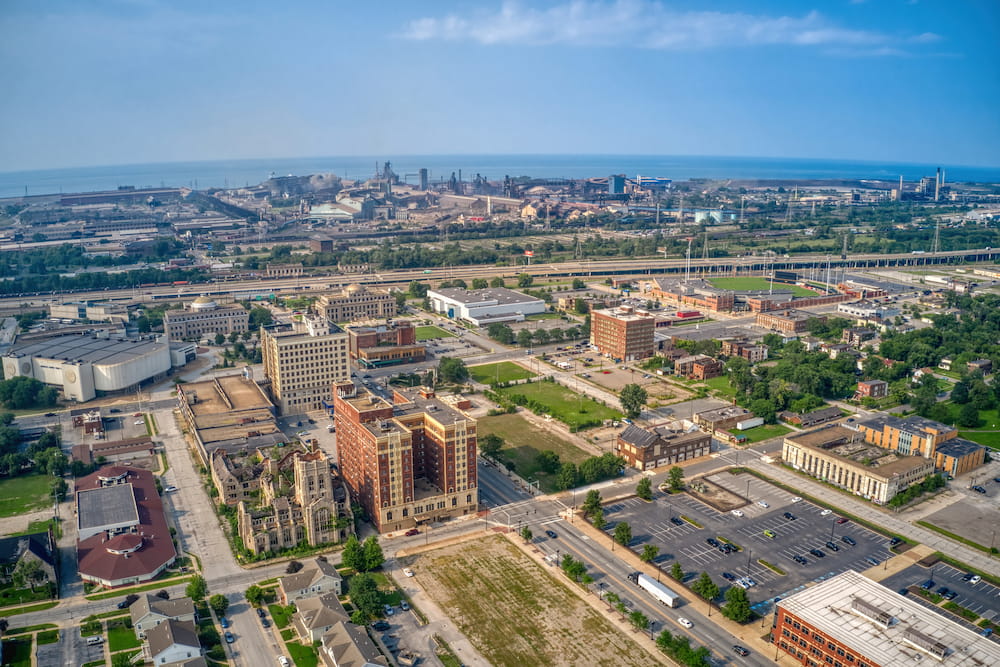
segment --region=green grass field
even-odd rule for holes
[[[25,475],[17,477],[0,480],[0,496],[4,501],[0,506],[0,517],[8,517],[22,514],[47,507],[51,501],[50,497],[52,478],[46,475]]]
[[[116,625],[112,628],[109,622],[108,635],[109,652],[115,652],[135,648],[141,646],[141,642],[136,636],[133,630],[122,625]]]
[[[278,604],[272,604],[267,606],[278,630],[285,628],[290,624],[292,613],[287,606],[283,606]]]
[[[534,430],[527,420],[516,414],[501,415],[481,418],[478,423],[478,432],[480,437],[489,434],[495,434],[504,439],[505,443],[501,451],[502,458],[514,462],[516,472],[523,477],[532,477],[539,480],[541,489],[546,492],[554,491],[554,475],[550,475],[539,470],[535,458],[541,451],[550,450],[558,454],[562,462],[571,462],[577,464],[588,458],[588,454],[569,442],[548,431]]]
[[[318,663],[318,652],[311,646],[304,646],[296,642],[289,642],[285,644],[291,658],[296,667],[316,667]]]
[[[736,395],[736,391],[730,384],[728,376],[724,375],[709,379],[703,382],[709,388],[726,396],[733,397]]]
[[[500,389],[499,392],[505,394],[520,394],[545,406],[545,412],[571,427],[577,427],[591,420],[619,419],[623,416],[616,410],[598,403],[582,395],[554,382],[537,382]]]
[[[755,443],[772,438],[784,435],[792,431],[792,429],[779,424],[772,425],[764,425],[752,428],[740,433],[745,435],[750,443]]]
[[[526,321],[536,321],[554,319],[559,319],[562,317],[562,313],[551,312],[546,312],[542,313],[538,313],[526,316]]]
[[[31,667],[32,663],[32,641],[30,637],[27,638],[14,640],[7,640],[3,642],[2,653],[2,664],[6,667]]]
[[[456,335],[440,327],[431,325],[433,326],[417,326],[415,332],[417,342],[441,338],[457,337]]]
[[[996,450],[1000,450],[1000,431],[990,432],[964,431],[959,431],[958,436],[965,439]]]
[[[756,290],[769,290],[772,286],[771,281],[765,278],[747,277],[743,278],[713,278],[708,281],[717,288],[739,291]],[[785,283],[774,283],[773,288],[782,291],[791,291],[794,296],[817,296],[817,292],[794,285],[790,285]]]
[[[471,378],[479,383],[488,384],[496,382],[506,382],[536,377],[537,374],[518,365],[512,362],[506,361],[502,362],[472,366],[468,368]]]

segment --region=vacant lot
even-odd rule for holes
[[[550,575],[502,537],[495,536],[431,551],[416,557],[416,566],[421,573],[421,585],[490,663],[499,666],[520,666],[605,665],[609,667],[654,664],[656,660],[567,588],[571,584],[553,568]]]
[[[708,281],[720,289],[741,291],[758,290],[769,290],[772,286],[771,281],[765,278],[760,278],[749,277],[745,278],[713,278]],[[774,283],[773,288],[782,291],[791,291],[794,296],[816,296],[818,292],[793,285],[782,283]]]
[[[416,341],[423,341],[440,338],[456,337],[456,335],[446,330],[436,326],[418,326],[415,331]]]
[[[763,425],[740,432],[743,435],[747,436],[749,443],[754,443],[784,435],[791,432],[792,429],[779,424]]]
[[[562,462],[571,462],[577,465],[590,456],[570,442],[549,431],[536,428],[524,418],[515,413],[481,418],[478,422],[478,430],[480,437],[489,434],[495,434],[504,439],[505,443],[501,451],[501,458],[513,463],[515,471],[522,477],[526,478],[532,477],[538,480],[543,491],[550,492],[556,490],[554,484],[556,475],[548,474],[539,469],[535,458],[541,451],[550,450],[558,454]]]
[[[500,393],[508,395],[521,394],[543,406],[546,412],[572,428],[578,428],[608,419],[620,419],[622,416],[620,412],[596,402],[555,382],[535,382],[529,384],[499,389]]]
[[[486,364],[469,367],[470,376],[477,382],[484,384],[509,382],[511,381],[532,378],[537,376],[537,374],[518,365],[512,362],[506,361],[501,362]]]
[[[18,477],[0,480],[0,496],[4,501],[0,506],[0,517],[6,517],[15,516],[49,506],[52,477],[44,475],[26,475]]]

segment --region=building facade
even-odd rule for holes
[[[865,381],[859,381],[857,385],[856,398],[885,398],[888,394],[888,383],[881,380],[867,380]]]
[[[350,377],[348,346],[348,335],[323,317],[307,316],[303,321],[292,326],[284,325],[261,328],[262,353],[265,377],[270,381],[269,388],[272,397],[281,414],[292,414],[321,409],[323,402],[331,400],[330,389],[333,383],[345,381]]]
[[[841,487],[878,504],[884,504],[897,494],[934,473],[934,462],[918,456],[903,456],[872,446],[857,432],[841,426],[829,426],[812,431],[797,433],[784,438],[782,455],[783,461],[794,468],[827,482]]]
[[[662,301],[682,306],[691,306],[707,310],[721,312],[728,312],[733,310],[735,303],[735,295],[733,291],[716,288],[707,281],[700,279],[691,279],[687,280],[666,278],[659,278],[642,283],[641,287],[644,298]]]
[[[686,377],[689,379],[704,380],[722,375],[724,366],[722,362],[706,355],[690,355],[678,358],[674,363],[674,369],[675,375]]]
[[[919,456],[931,460],[938,470],[954,476],[975,469],[985,463],[986,451],[984,447],[958,437],[958,432],[954,427],[917,416],[901,418],[886,415],[856,423],[856,427],[869,443],[906,455]]]
[[[220,307],[212,298],[202,296],[195,299],[186,310],[169,310],[164,313],[164,330],[172,340],[198,339],[219,334],[227,336],[233,332],[242,333],[248,331],[249,321],[249,312],[241,306]]]
[[[367,288],[359,284],[351,284],[340,293],[324,295],[320,297],[313,307],[314,311],[331,322],[347,322],[370,319],[382,319],[394,317],[396,310],[396,304],[395,297],[387,291]]]
[[[615,454],[624,458],[628,465],[641,471],[675,464],[708,455],[711,449],[711,435],[693,428],[693,424],[679,422],[647,429],[630,424],[616,439]]]
[[[409,391],[396,390],[392,403],[350,383],[335,386],[334,406],[341,471],[352,493],[364,508],[380,532],[388,532],[476,512],[478,508],[477,450],[477,422],[435,397],[434,391],[425,388]]]
[[[723,340],[721,343],[721,354],[725,356],[735,356],[745,359],[752,364],[768,359],[768,348],[766,345],[753,343],[743,340]]]
[[[346,330],[349,337],[349,349],[351,358],[362,368],[375,368],[392,365],[424,361],[426,354],[426,347],[416,342],[416,331],[411,322],[404,320],[395,322],[389,321],[383,324],[347,326]]]
[[[618,361],[632,361],[651,357],[654,353],[655,318],[647,314],[642,314],[627,306],[610,309],[592,311],[590,341],[600,353]]]
[[[806,311],[786,309],[777,311],[756,313],[755,320],[756,325],[789,336],[804,333],[807,329],[807,324],[810,319],[816,318],[824,320],[825,318]]]
[[[547,312],[547,304],[541,299],[506,288],[491,288],[472,290],[457,288],[446,288],[435,290],[429,290],[427,294],[432,310],[452,318],[466,321],[477,326],[482,326],[497,322],[523,322],[527,316]]]

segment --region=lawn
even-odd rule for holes
[[[111,591],[93,594],[85,596],[86,599],[93,601],[112,598],[152,590],[158,590],[167,586],[171,586],[185,583],[192,578],[193,575],[180,575],[180,573],[172,573],[165,576],[161,576],[156,579],[154,583]]]
[[[498,382],[503,383],[522,379],[535,378],[537,374],[519,365],[509,361],[472,366],[468,368],[471,378],[477,382],[484,384],[489,384]]]
[[[51,501],[51,491],[52,477],[45,475],[24,475],[22,476],[0,480],[0,496],[4,501],[0,506],[0,517],[8,517],[20,515],[31,511],[48,507]]]
[[[625,633],[617,630],[601,611],[593,609],[570,589],[573,584],[558,570],[535,563],[516,546],[498,536],[441,548],[419,555],[414,565],[422,573],[424,590],[473,644],[489,664],[534,666],[579,665],[622,667],[655,664],[661,662],[648,654]]]
[[[51,525],[54,534],[57,539],[61,536],[61,527],[57,519],[52,518],[47,520],[38,520],[30,522],[27,529],[23,531],[9,534],[12,536],[20,536],[46,532]]]
[[[765,278],[749,277],[742,278],[712,278],[708,281],[716,287],[722,289],[739,291],[760,290],[768,290],[772,288],[771,281]],[[817,296],[817,292],[795,285],[791,285],[784,283],[774,283],[773,288],[782,291],[791,291],[794,296]]]
[[[456,335],[440,327],[431,325],[432,326],[417,326],[415,332],[417,342],[441,338],[457,337]]]
[[[973,431],[959,431],[958,436],[965,439],[990,448],[996,450],[1000,450],[1000,431],[989,432]]]
[[[110,652],[115,652],[140,647],[142,642],[136,636],[133,629],[124,627],[124,622],[110,622],[108,629],[108,643]]]
[[[534,429],[527,420],[516,414],[503,415],[483,417],[478,422],[478,431],[480,439],[487,434],[495,434],[504,439],[505,443],[501,451],[501,457],[508,461],[513,461],[515,469],[519,475],[525,478],[532,477],[538,479],[542,490],[546,492],[554,491],[555,476],[540,471],[535,460],[540,451],[550,450],[558,454],[562,462],[571,462],[578,465],[590,455],[569,442],[548,431]]]
[[[276,627],[280,630],[288,626],[293,612],[290,608],[290,606],[284,606],[276,604],[272,604],[267,607],[275,623]]]
[[[311,646],[304,646],[296,642],[288,642],[285,645],[294,664],[298,667],[316,667],[318,663],[318,654],[315,648]]]
[[[713,390],[721,394],[729,397],[733,397],[736,395],[736,391],[730,384],[728,376],[722,375],[704,381],[704,384]]]
[[[44,600],[48,600],[54,597],[53,587],[50,585],[36,585],[34,592],[30,587],[22,589],[16,589],[13,584],[8,584],[0,588],[0,606],[19,605]]]
[[[38,633],[36,637],[36,643],[40,645],[55,643],[58,641],[59,632],[56,628],[51,630],[46,630]]]
[[[560,313],[552,312],[545,312],[543,313],[538,313],[526,316],[525,319],[527,321],[546,320],[551,319],[560,319],[564,316]]]
[[[31,667],[32,663],[32,642],[30,638],[14,640],[8,639],[3,642],[2,651],[2,664],[5,667]]]
[[[499,389],[499,393],[509,395],[520,394],[541,405],[546,413],[573,428],[583,428],[608,419],[617,420],[622,418],[621,412],[598,403],[557,383],[551,382],[535,382],[529,384]]]
[[[779,424],[772,425],[764,425],[752,428],[738,433],[746,436],[749,443],[755,443],[772,438],[784,435],[792,431],[792,429]]]

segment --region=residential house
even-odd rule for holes
[[[140,595],[138,600],[131,605],[129,609],[133,629],[139,639],[144,639],[148,630],[168,620],[183,621],[197,623],[197,614],[192,599],[185,597],[165,600],[147,593]]]
[[[857,382],[857,388],[855,398],[863,398],[867,397],[874,398],[882,398],[888,396],[888,383],[881,380],[866,380]]]
[[[311,565],[304,566],[302,570],[279,578],[278,585],[278,596],[282,604],[286,605],[301,599],[328,593],[342,594],[342,577],[333,565],[317,557]]]
[[[967,362],[967,367],[969,371],[981,371],[985,375],[989,374],[992,370],[992,361],[988,359],[979,359]]]
[[[319,654],[324,667],[372,667],[377,666],[388,667],[391,663],[385,656],[381,654],[366,632],[365,628],[350,623],[340,622],[334,625],[328,633],[323,636]]]
[[[7,537],[0,538],[0,582],[9,583],[14,571],[20,563],[34,561],[39,564],[38,575],[31,583],[36,586],[44,582],[57,583],[56,568],[56,562],[53,555],[53,541],[50,532],[41,532],[28,535]]]
[[[350,618],[340,601],[336,593],[331,592],[319,596],[300,599],[296,601],[297,610],[292,617],[292,623],[300,639],[307,644],[318,641],[339,622],[348,622]]]
[[[155,666],[159,666],[195,658],[202,655],[202,649],[198,639],[196,625],[192,622],[169,619],[164,622],[154,626],[146,631],[146,645],[143,650],[144,658],[152,662]]]

